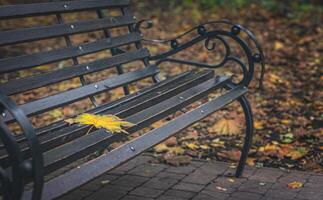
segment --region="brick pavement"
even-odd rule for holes
[[[270,168],[253,168],[247,167],[242,178],[237,179],[232,177],[234,169],[227,163],[212,161],[208,162],[204,161],[192,161],[188,166],[175,167],[162,164],[151,164],[152,157],[148,155],[143,155],[134,159],[110,172],[105,174],[72,192],[58,199],[59,200],[154,200],[214,200],[294,200],[323,200],[323,174],[308,173],[296,171],[289,172]],[[291,189],[287,188],[287,184],[293,181],[299,181],[304,183],[304,187],[296,189]]]

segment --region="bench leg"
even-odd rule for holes
[[[246,97],[244,96],[238,99],[238,100],[241,105],[242,106],[245,117],[246,127],[245,133],[246,133],[244,141],[244,143],[241,155],[237,169],[235,175],[237,178],[242,176],[243,171],[245,166],[249,151],[250,148],[252,143],[253,131],[253,117],[251,108],[249,103]]]

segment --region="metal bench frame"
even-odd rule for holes
[[[0,32],[0,46],[26,42],[54,37],[64,36],[67,45],[65,49],[52,51],[6,59],[0,59],[0,73],[9,73],[39,65],[69,58],[73,59],[74,66],[73,70],[68,69],[39,76],[34,76],[11,83],[0,84],[0,110],[2,114],[0,118],[0,152],[4,150],[8,153],[0,156],[0,172],[1,194],[5,200],[26,199],[52,199],[60,196],[131,159],[153,146],[231,103],[235,101],[239,102],[243,109],[246,124],[245,137],[241,158],[237,167],[236,176],[241,177],[251,144],[253,132],[253,120],[251,108],[245,95],[249,84],[254,76],[254,68],[257,63],[262,67],[260,81],[263,79],[265,62],[263,52],[254,35],[247,29],[240,25],[234,24],[228,21],[214,21],[202,24],[170,40],[153,40],[143,38],[141,28],[151,28],[152,24],[150,20],[143,20],[136,22],[136,18],[130,13],[128,0],[84,0],[78,1],[45,3],[5,6],[0,6],[0,19],[7,19],[43,15],[56,15],[58,21],[57,25],[45,27]],[[97,106],[94,95],[120,86],[124,88],[125,97],[89,111],[93,114],[111,112],[132,122],[136,122],[136,126],[129,129],[130,134],[137,131],[157,121],[206,96],[212,91],[218,88],[225,88],[228,92],[217,98],[210,101],[191,111],[185,113],[162,126],[132,140],[109,152],[82,164],[46,182],[44,176],[74,161],[92,153],[97,149],[104,149],[112,143],[127,137],[123,134],[114,135],[104,130],[96,130],[91,134],[84,136],[85,127],[73,126],[69,127],[62,122],[55,123],[49,128],[35,130],[29,121],[28,117],[89,97],[95,106]],[[72,78],[79,77],[83,87],[69,91],[64,95],[37,100],[29,104],[18,105],[8,96]],[[226,53],[220,63],[213,65],[174,58],[173,55],[203,41],[208,52],[215,50],[215,39],[225,47]],[[183,64],[208,69],[199,74],[193,74],[189,72],[161,81],[157,75],[159,71],[158,66],[165,62]],[[106,38],[95,43],[78,46],[72,46],[69,35],[97,30],[103,30]],[[214,77],[213,69],[222,67],[229,61],[237,63],[241,67],[243,74],[243,79],[238,83],[233,83],[230,78],[222,76]],[[97,12],[98,19],[85,22],[65,23],[61,14],[92,9]],[[114,77],[88,85],[83,75],[116,66],[119,76]],[[99,60],[84,66],[78,63],[77,57],[104,49],[111,50],[112,57],[109,61]],[[128,84],[149,77],[153,78],[155,85],[142,90],[134,94],[130,94]],[[142,48],[142,42],[169,44],[170,50],[151,57],[147,49]],[[123,72],[122,64],[136,60],[141,60],[146,67],[141,70],[127,73]],[[231,54],[231,45],[225,38],[230,38],[243,49],[247,62]],[[109,29],[118,26],[127,26],[130,34],[111,38]],[[106,18],[101,9],[111,8],[121,8],[123,16]],[[23,135],[14,136],[9,129],[7,123],[17,122],[23,130]],[[127,52],[118,47],[130,43],[135,43],[137,51]],[[75,138],[80,146],[78,152],[68,153]],[[195,32],[195,37],[184,43],[178,42],[181,38]],[[208,25],[222,24],[228,29],[208,29]],[[52,148],[61,147],[61,153],[52,153]],[[33,183],[32,188],[27,191],[24,186],[29,183]],[[86,144],[89,140],[93,140],[93,145]],[[63,135],[68,130],[71,135]],[[249,38],[247,42],[241,35]],[[162,94],[158,94],[158,90],[163,90]],[[61,142],[67,138],[67,143]]]

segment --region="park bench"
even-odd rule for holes
[[[130,13],[129,0],[80,0],[30,4],[6,5],[0,6],[0,20],[26,19],[30,17],[55,17],[58,23],[32,27],[13,28],[9,29],[3,28],[0,32],[0,46],[14,50],[14,45],[27,44],[27,49],[32,42],[61,37],[66,41],[66,47],[42,49],[36,52],[18,53],[3,53],[0,58],[0,72],[1,76],[0,89],[0,139],[0,159],[1,195],[5,200],[26,199],[51,199],[56,198],[82,185],[129,160],[180,131],[197,122],[234,101],[238,101],[242,106],[246,122],[245,140],[236,173],[237,178],[241,175],[246,161],[253,134],[253,121],[251,109],[246,98],[247,88],[254,75],[254,67],[258,64],[264,68],[264,57],[260,47],[252,33],[242,26],[225,21],[214,21],[200,25],[177,37],[170,40],[150,40],[143,37],[142,30],[151,26],[150,20],[136,21],[136,17]],[[94,129],[88,135],[89,125],[71,124],[61,120],[39,127],[32,125],[31,118],[85,99],[91,101],[95,107],[83,112],[95,114],[113,114],[137,125],[127,129],[129,135],[122,133],[114,134],[102,129]],[[214,40],[220,42],[226,50],[221,62],[215,65],[180,59],[173,56],[178,53],[202,41],[208,51],[216,50]],[[122,141],[128,136],[149,126],[153,123],[165,118],[200,100],[205,99],[210,93],[220,89],[226,91],[216,98],[211,99],[203,104],[174,118],[169,119],[166,123],[118,146],[107,153],[103,151],[115,142]],[[80,79],[81,86],[22,103],[13,96],[76,78]],[[194,66],[199,70],[191,70],[161,80],[158,66],[166,62]],[[214,69],[222,67],[228,62],[233,62],[242,68],[242,79],[235,83],[231,77],[216,74]],[[121,87],[125,96],[107,103],[97,103],[96,95]],[[74,35],[86,33],[100,31],[104,34],[103,38],[75,45],[71,40]],[[143,47],[144,42],[163,43],[169,45],[169,49],[156,55],[150,55],[149,51]],[[86,75],[114,68],[118,73],[111,77],[90,82],[86,79]],[[71,59],[73,63],[68,67],[54,67],[43,73],[38,73],[35,67],[61,61]],[[67,22],[64,17],[67,13],[94,12],[95,18]],[[104,50],[109,51],[110,55],[83,63],[78,62],[81,56],[95,53]],[[148,78],[153,81],[150,85],[132,93],[128,85]],[[126,72],[124,65],[134,62],[142,68]],[[13,123],[20,126],[22,134],[14,134],[10,127]],[[22,70],[30,70],[26,77],[14,78]],[[241,59],[231,48],[242,48]],[[181,43],[181,38],[191,34],[195,35],[186,41]],[[209,25],[223,25],[221,29],[210,29]],[[120,28],[128,30],[118,34],[112,31]],[[57,176],[47,179],[47,175],[61,171]],[[118,11],[118,15],[109,16],[109,10]],[[89,156],[101,151],[102,153],[96,156]],[[81,161],[76,166],[72,166],[76,161]],[[65,169],[66,165],[72,167]]]

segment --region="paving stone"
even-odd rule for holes
[[[185,182],[195,183],[198,184],[206,184],[210,182],[214,179],[219,175],[224,173],[227,168],[228,167],[223,164],[210,163],[206,163],[201,166],[201,167],[197,169],[192,173],[187,176],[182,180]]]
[[[167,172],[163,171],[156,175],[156,177],[160,177],[167,178],[175,179],[179,180],[184,178],[186,175],[184,174],[179,174]]]
[[[197,194],[197,193],[186,191],[176,190],[172,189],[167,191],[162,195],[177,197],[180,198],[188,199],[191,198]]]
[[[179,166],[177,167],[171,166],[166,169],[165,172],[168,172],[180,174],[188,174],[195,170],[198,167],[190,166],[192,165],[188,165],[186,166]]]
[[[315,190],[311,190],[311,188],[304,188],[301,192],[297,194],[297,198],[303,199],[318,200],[322,200],[323,195],[323,191],[322,187],[320,191]]]
[[[308,182],[304,184],[304,188],[307,188],[315,190],[319,189],[320,191],[323,187],[323,183],[316,183],[312,182]]]
[[[152,158],[151,156],[147,156],[143,155],[135,158],[123,164],[117,168],[110,171],[108,174],[118,175],[122,175],[126,173],[136,167],[144,164],[149,162]]]
[[[285,173],[280,170],[276,169],[262,168],[260,168],[256,170],[253,175],[249,177],[249,179],[254,180],[256,180],[264,182],[272,182],[272,183],[276,182],[278,178],[284,174]]]
[[[246,166],[246,168],[245,168],[241,177],[242,178],[248,178],[253,175],[256,170],[255,168],[250,168]],[[236,169],[237,168],[228,168],[224,174],[225,176],[230,177],[235,177]]]
[[[130,194],[140,196],[146,197],[155,198],[162,194],[163,192],[163,190],[159,190],[151,188],[141,187],[140,187],[130,192]]]
[[[216,192],[223,193],[232,193],[237,190],[235,187],[231,187],[220,185],[222,184],[215,183],[211,183],[205,187],[205,190]]]
[[[93,192],[81,190],[78,189],[78,190],[73,191],[61,197],[60,196],[60,200],[78,200],[90,195]]]
[[[197,192],[201,191],[204,187],[204,185],[189,183],[181,182],[177,184],[172,188],[174,189],[188,191]]]
[[[97,190],[103,186],[102,181],[106,182],[108,182],[106,181],[111,182],[119,177],[120,176],[108,174],[105,174],[101,176],[86,184],[80,187],[80,190],[92,191],[96,191]]]
[[[309,178],[309,182],[311,182],[319,184],[323,184],[323,176],[318,174],[313,174],[315,175],[311,175]]]
[[[264,196],[268,198],[279,199],[287,200],[292,199],[294,199],[296,197],[297,193],[293,192],[291,192],[285,189],[280,189],[282,190],[270,190],[266,192]]]
[[[131,189],[139,186],[140,185],[141,185],[149,180],[149,178],[145,177],[138,176],[132,175],[126,175],[122,176],[118,179],[110,183],[113,185],[116,185],[125,188],[129,188]]]
[[[119,199],[124,196],[129,192],[123,189],[123,188],[111,185],[106,185],[108,186],[103,187],[99,190],[95,192],[91,195],[85,198],[85,200],[102,200],[103,197],[104,199],[105,200],[115,200]]]
[[[291,182],[298,181],[303,183],[307,182],[307,180],[310,176],[309,174],[299,173],[293,171],[293,172],[285,174],[278,179],[278,182],[282,183],[287,184]]]
[[[236,178],[221,176],[218,177],[214,180],[212,181],[215,183],[219,186],[231,188],[237,188],[242,184],[248,180],[245,178]]]
[[[166,168],[166,165],[158,164],[143,164],[145,165],[141,165],[128,172],[130,174],[142,176],[147,177],[152,177],[156,175],[160,172]]]
[[[168,189],[177,183],[178,181],[179,180],[165,177],[154,177],[144,184],[143,187],[153,188],[155,189],[166,190]]]
[[[124,197],[120,200],[153,200],[153,198],[147,198],[142,196],[128,195]]]
[[[241,191],[237,192],[231,194],[231,198],[233,198],[237,200],[258,200],[262,198],[262,195],[254,193],[248,192],[239,192]]]
[[[250,180],[245,182],[237,189],[240,191],[252,192],[254,193],[263,194],[267,192],[272,185],[272,183],[268,183],[262,182],[255,180]]]
[[[203,189],[205,190],[203,190],[199,193],[202,194],[205,196],[205,195],[211,197],[208,199],[213,199],[220,200],[225,199],[230,196],[228,195],[230,194],[215,191],[207,190]]]
[[[171,196],[163,195],[159,197],[155,200],[187,200],[187,198],[183,198]]]

